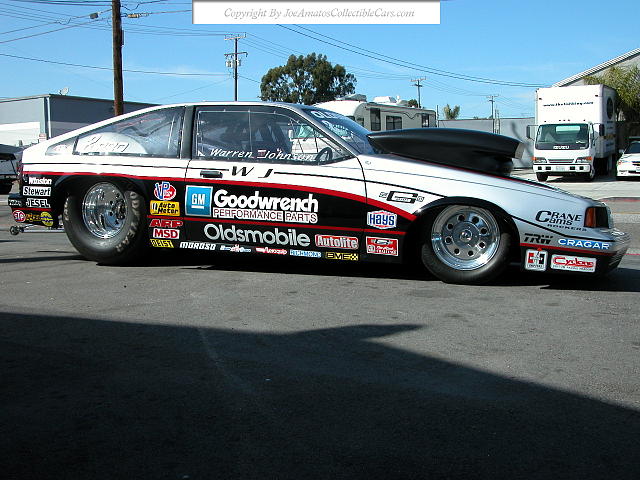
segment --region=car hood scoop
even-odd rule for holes
[[[524,144],[513,138],[485,132],[459,129],[433,128],[417,129],[395,130],[369,134],[368,138],[373,146],[385,153],[390,153],[418,160],[467,169],[502,176],[509,176],[513,168],[513,158],[521,158],[524,150]]]

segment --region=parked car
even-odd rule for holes
[[[626,150],[619,152],[623,155],[618,159],[616,167],[616,178],[619,180],[627,178],[640,177],[640,141],[635,141],[630,143]]]
[[[16,221],[51,226],[63,224],[73,246],[88,259],[106,264],[122,264],[136,260],[144,247],[189,249],[340,261],[421,262],[435,276],[447,282],[482,283],[497,277],[512,260],[528,271],[595,275],[616,267],[629,246],[629,236],[615,229],[607,205],[538,183],[509,177],[513,159],[521,156],[524,145],[514,139],[488,133],[448,129],[417,129],[372,133],[342,115],[311,106],[270,103],[235,103],[182,104],[149,108],[79,129],[33,146],[24,152],[19,194],[9,196]]]
[[[20,160],[23,148],[2,144],[0,144],[0,194],[7,194],[12,190],[13,182],[17,179],[18,167],[18,163]]]

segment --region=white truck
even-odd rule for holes
[[[436,111],[433,110],[408,106],[407,101],[391,96],[375,97],[373,102],[368,102],[365,95],[356,94],[333,101],[320,103],[316,106],[347,116],[370,131],[382,131],[412,128],[437,127]]]
[[[588,181],[593,180],[596,174],[608,174],[612,169],[616,145],[616,117],[614,108],[616,91],[604,85],[576,86],[541,88],[536,91],[536,131],[534,139],[529,128],[527,136],[534,140],[533,169],[539,181],[546,181],[550,175],[558,176],[579,175]]]

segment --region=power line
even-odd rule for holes
[[[461,80],[498,85],[526,87],[539,87],[544,86],[539,84],[532,84],[517,82],[505,81],[465,75],[438,69],[401,60],[356,46],[313,31],[307,28],[296,25],[296,27],[309,31],[315,34],[358,49],[363,51],[353,50],[337,43],[330,42],[296,30],[278,23],[279,27],[289,30],[293,32],[353,53],[370,58],[406,68],[422,71],[436,75],[454,78]]]

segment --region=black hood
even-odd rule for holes
[[[514,168],[512,158],[521,158],[525,145],[513,138],[485,132],[459,129],[433,128],[419,129],[394,130],[369,134],[368,138],[373,146],[381,151],[419,160],[463,168],[503,176],[508,176]]]

